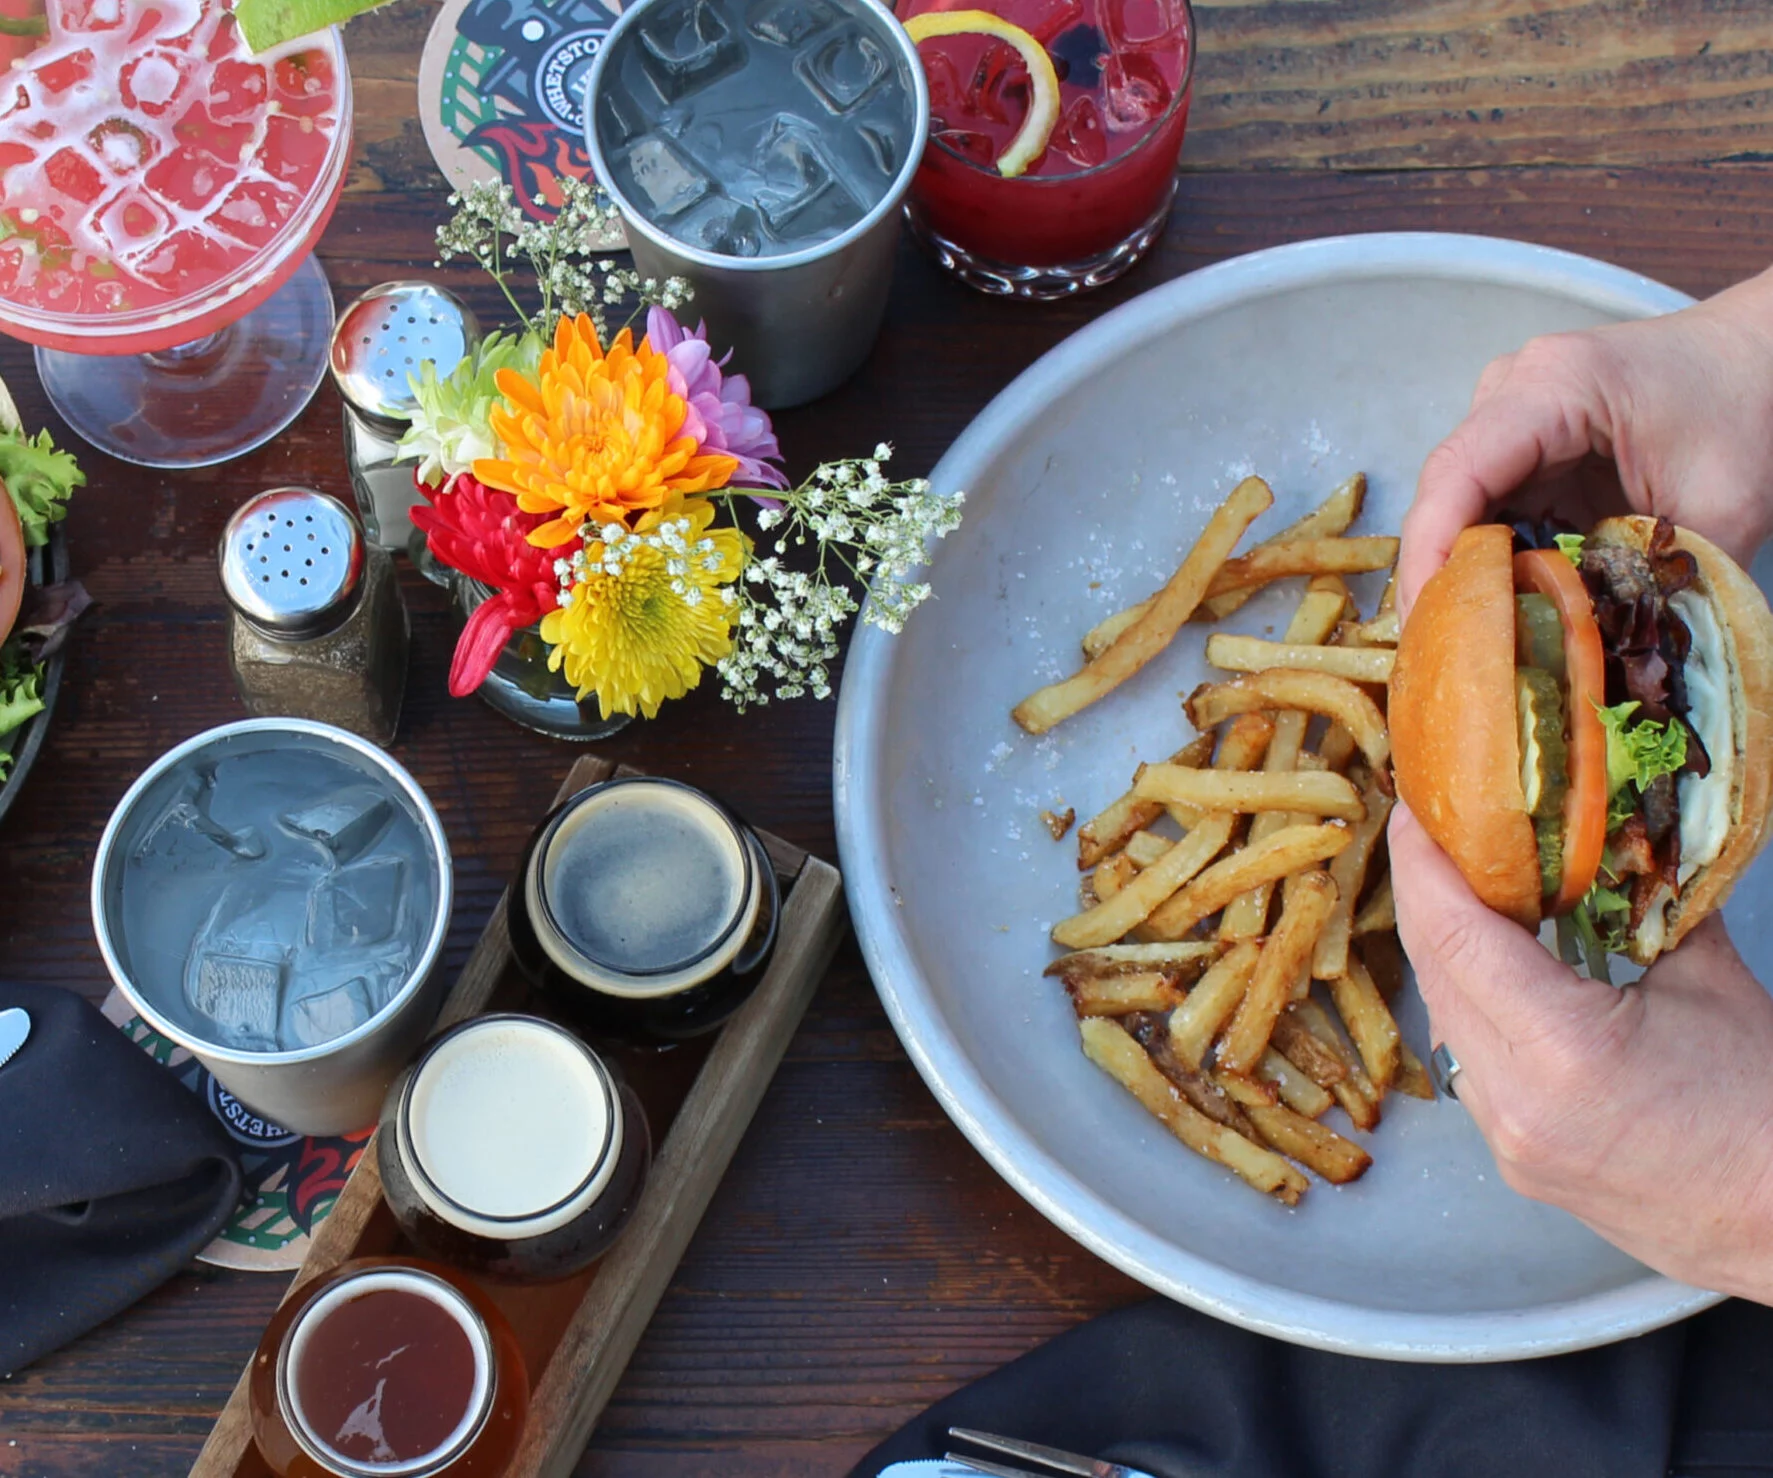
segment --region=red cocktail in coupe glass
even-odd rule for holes
[[[350,153],[351,91],[343,45],[333,29],[256,56],[248,55],[226,0],[0,0],[0,330],[35,344],[44,389],[69,425],[95,447],[141,466],[188,467],[221,462],[266,442],[299,414],[324,376],[333,311],[329,285],[310,252],[337,203]]]
[[[1010,44],[986,34],[935,36],[919,44],[931,98],[930,138],[907,204],[908,222],[945,268],[984,292],[1033,299],[1056,299],[1113,280],[1140,259],[1160,233],[1170,208],[1186,122],[1195,38],[1189,0],[902,0],[896,10],[902,21],[932,11],[984,10],[1028,32],[1049,54],[1060,82],[1059,116],[1043,152],[1024,173],[1006,178],[996,167],[1030,110],[1029,68]]]

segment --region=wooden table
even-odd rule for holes
[[[1593,253],[1702,295],[1762,268],[1773,254],[1773,80],[1763,0],[1199,0],[1200,53],[1185,179],[1160,250],[1123,282],[1079,302],[1036,309],[986,300],[945,279],[907,246],[880,345],[860,376],[825,402],[777,418],[792,469],[889,437],[907,470],[925,471],[984,404],[1036,356],[1097,314],[1176,274],[1275,243],[1360,230],[1435,229],[1515,237]],[[1141,1296],[1140,1288],[1057,1233],[994,1175],[942,1115],[890,1032],[852,942],[839,956],[579,1470],[586,1478],[835,1475],[926,1404],[1081,1319]],[[219,469],[167,475],[85,456],[91,479],[68,523],[76,566],[99,604],[78,634],[48,752],[0,837],[0,970],[102,998],[108,983],[88,923],[86,885],[94,844],[110,808],[141,767],[179,739],[240,714],[225,662],[213,546],[228,511],[257,489],[292,481],[345,492],[337,400],[328,387],[289,432],[261,452]],[[177,1475],[186,1469],[285,1285],[281,1278],[197,1269],[71,1347],[0,1383],[0,1475]],[[416,653],[399,753],[437,803],[456,855],[459,893],[449,963],[459,966],[571,754],[443,691],[455,627],[438,590],[407,578]],[[432,5],[400,0],[348,29],[359,106],[356,168],[320,252],[340,300],[374,283],[428,268],[444,193],[413,116],[414,79]],[[736,717],[704,691],[607,745],[612,757],[712,784],[761,825],[834,858],[829,762],[834,708],[807,701]],[[4,342],[0,365],[30,425],[52,424],[24,347]]]

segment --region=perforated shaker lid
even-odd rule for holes
[[[342,503],[327,494],[301,487],[283,487],[260,493],[241,506],[229,520],[221,540],[220,559],[223,588],[234,609],[253,626],[274,637],[300,639],[319,635],[336,627],[350,611],[362,576],[365,554],[361,527]]]
[[[382,419],[406,420],[418,406],[408,382],[426,359],[434,360],[439,377],[447,376],[481,338],[478,322],[471,309],[451,292],[421,280],[390,282],[371,289],[345,308],[335,327],[329,352],[333,379],[345,401],[362,413]]]

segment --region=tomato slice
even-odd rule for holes
[[[1569,737],[1569,788],[1565,802],[1563,873],[1559,889],[1546,908],[1550,915],[1564,914],[1572,910],[1595,883],[1605,846],[1608,802],[1606,735],[1596,709],[1605,702],[1605,667],[1603,647],[1589,595],[1575,566],[1558,550],[1534,550],[1515,555],[1514,577],[1517,590],[1545,595],[1557,609],[1564,633]]]
[[[9,635],[22,603],[27,575],[27,555],[21,523],[10,496],[0,483],[0,643]]]

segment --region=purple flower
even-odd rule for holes
[[[787,489],[786,475],[767,462],[781,460],[781,452],[767,413],[751,405],[748,379],[743,375],[723,375],[722,368],[731,354],[715,361],[703,322],[693,332],[684,329],[667,309],[652,306],[648,311],[647,336],[652,348],[667,357],[669,384],[689,408],[683,433],[696,436],[705,451],[733,456],[739,465],[733,481],[738,484]]]

